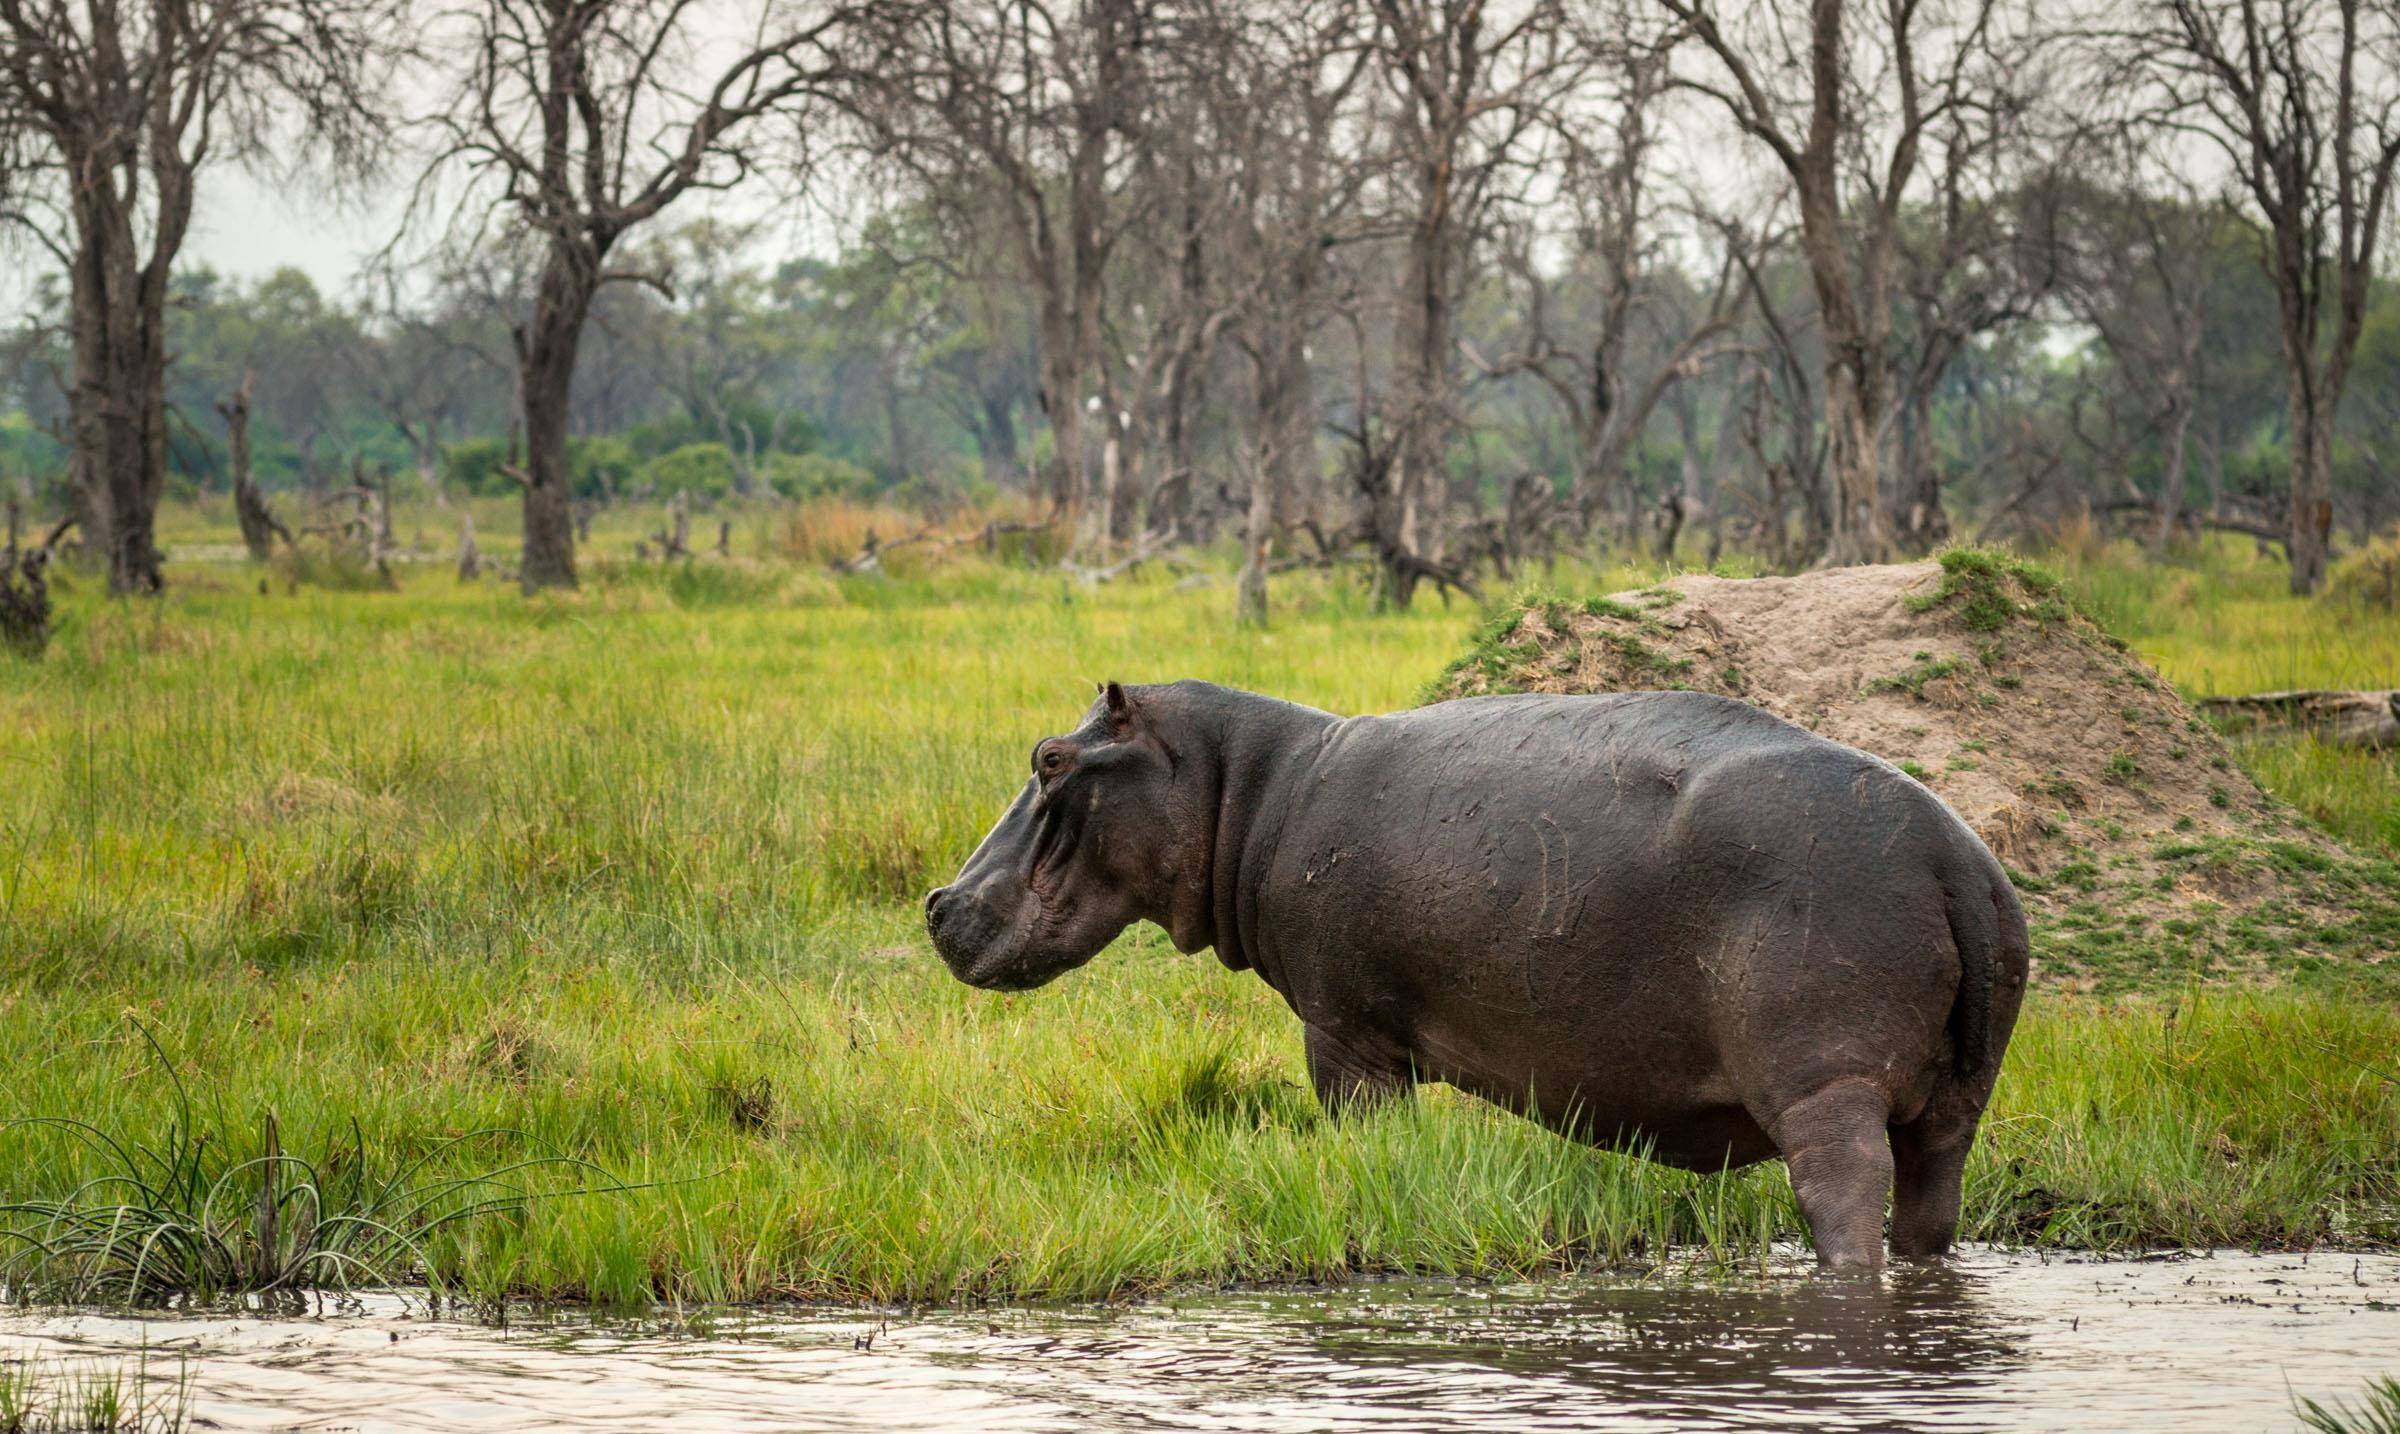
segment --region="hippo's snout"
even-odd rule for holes
[[[988,989],[1009,987],[1003,973],[992,968],[1007,965],[1002,950],[1010,923],[985,901],[952,885],[929,891],[925,904],[926,928],[936,951],[954,976],[968,984]]]
[[[932,889],[925,898],[924,911],[926,928],[937,952],[954,973],[964,979],[965,969],[973,963],[971,953],[966,952],[957,938],[957,919],[960,903],[952,894],[952,888],[945,886]]]

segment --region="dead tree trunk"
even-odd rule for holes
[[[294,541],[288,528],[274,514],[254,481],[248,426],[253,374],[245,369],[241,385],[229,399],[216,405],[226,425],[233,501],[244,543],[251,561],[266,562],[273,556],[275,538],[279,536],[288,548]]]
[[[661,560],[689,557],[689,491],[678,490],[667,504],[662,528],[652,536],[659,545]]]
[[[2292,690],[2251,695],[2203,699],[2201,707],[2236,730],[2279,724],[2304,730],[2326,745],[2374,749],[2400,746],[2400,690],[2339,691],[2317,690]]]
[[[46,649],[51,631],[51,608],[46,573],[52,546],[68,524],[61,524],[48,541],[30,550],[20,548],[20,506],[13,498],[6,503],[7,547],[0,555],[0,646],[25,658],[38,658]]]

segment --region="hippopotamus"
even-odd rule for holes
[[[1691,691],[1477,697],[1352,719],[1204,682],[1103,686],[1079,727],[1033,746],[1029,779],[953,881],[925,899],[932,944],[955,977],[981,989],[1025,991],[1084,964],[1136,920],[1156,923],[1184,953],[1211,948],[1228,968],[1255,971],[1299,1017],[1310,1084],[1336,1116],[1432,1080],[1471,1092],[1573,1138],[1702,1172],[1782,1158],[1823,1267],[1872,1271],[1883,1264],[1886,1192],[1894,1258],[1939,1257],[1955,1236],[1963,1169],[2016,1019],[2028,972],[2027,923],[2003,866],[1944,802],[1894,767],[1739,701]]]

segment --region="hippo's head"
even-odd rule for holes
[[[1110,681],[1077,730],[1040,741],[1032,750],[1030,779],[951,884],[928,893],[926,924],[936,950],[956,977],[981,989],[1018,990],[1035,988],[1090,960],[1132,922],[1145,919],[1164,925],[1180,949],[1193,952],[1209,944],[1207,873],[1213,808],[1195,752],[1180,763],[1172,723],[1156,688],[1132,692]]]

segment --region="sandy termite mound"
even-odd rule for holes
[[[1530,596],[1505,606],[1428,694],[1432,700],[1499,692],[1580,693],[1681,688],[1731,695],[1891,762],[1949,802],[2009,868],[2034,923],[2037,953],[2049,979],[2093,986],[2184,975],[2270,977],[2317,974],[2400,977],[2400,868],[2351,853],[2259,788],[2233,760],[2224,738],[2147,665],[2075,608],[2054,577],[2010,555],[1959,548],[1934,561],[1749,579],[1683,575],[1654,587],[1579,601]]]

